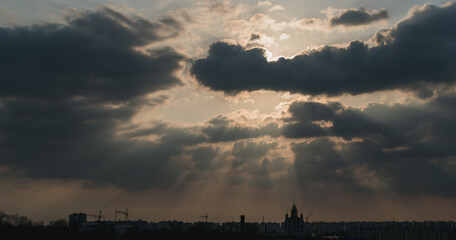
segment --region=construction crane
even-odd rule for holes
[[[199,217],[201,218],[205,218],[205,221],[207,224],[208,220],[208,215],[206,211],[206,214],[202,216]]]
[[[128,212],[128,208],[127,207],[125,211],[117,210],[117,207],[115,210],[115,221],[117,221],[117,214],[119,213],[125,215],[125,221],[128,221],[128,214],[129,216]]]
[[[309,217],[313,215],[314,212],[311,212],[310,214],[306,216],[306,222],[308,222]]]
[[[86,214],[87,216],[94,217],[99,221],[101,221],[101,218],[105,217],[103,215],[102,217],[102,212],[103,211],[99,210],[99,214],[98,215],[92,214]]]

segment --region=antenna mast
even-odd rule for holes
[[[208,220],[208,215],[206,211],[206,214],[202,216],[199,217],[204,218],[205,218],[205,221],[207,224]]]

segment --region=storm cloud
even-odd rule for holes
[[[331,19],[330,22],[331,26],[355,26],[366,25],[382,20],[388,19],[388,12],[384,9],[379,11],[373,10],[375,11],[368,11],[363,8],[358,9],[349,9],[344,11],[338,16]]]
[[[342,137],[349,140],[355,137],[365,137],[374,135],[385,130],[384,126],[375,121],[371,121],[368,115],[367,117],[364,111],[354,108],[344,108],[342,104],[335,102],[333,102],[326,104],[315,102],[295,102],[290,106],[289,111],[292,115],[292,117],[284,120],[289,123],[282,127],[284,136],[291,138],[333,136]]]
[[[134,50],[134,48],[175,36],[179,32],[181,27],[177,22],[164,19],[156,23],[143,19],[133,21],[123,15],[108,8],[104,8],[96,12],[86,12],[75,18],[68,18],[68,25],[59,25],[51,24],[9,28],[0,28],[0,69],[2,76],[0,83],[0,96],[5,97],[9,96],[30,98],[49,99],[55,98],[66,99],[78,96],[93,99],[97,101],[127,101],[138,96],[162,89],[166,89],[180,84],[180,80],[172,75],[178,69],[183,57],[171,48],[166,48],[150,50],[147,55]]]
[[[190,70],[199,83],[217,91],[222,91],[230,95],[234,95],[242,91],[253,91],[262,89],[277,91],[286,91],[314,95],[324,94],[333,96],[347,93],[355,95],[383,90],[398,89],[413,91],[422,97],[429,97],[438,85],[453,85],[456,78],[456,47],[453,42],[456,34],[456,2],[441,7],[426,5],[421,9],[414,9],[409,18],[403,20],[391,29],[379,31],[373,39],[376,45],[371,47],[367,43],[356,41],[349,43],[347,47],[340,47],[328,46],[302,54],[290,59],[280,58],[276,61],[268,62],[263,49],[256,48],[246,49],[239,45],[234,45],[222,42],[213,43],[209,49],[207,57],[196,61]]]
[[[456,129],[453,123],[456,119],[453,107],[456,102],[455,96],[444,96],[423,104],[372,104],[360,110],[343,106],[339,103],[296,102],[290,106],[291,118],[285,121],[289,122],[282,128],[285,136],[296,138],[315,139],[311,141],[292,144],[292,148],[295,155],[295,170],[302,187],[318,184],[323,188],[339,188],[355,192],[375,191],[386,192],[390,191],[403,195],[438,195],[448,197],[456,197],[456,171],[455,164],[456,152],[453,147],[456,143],[454,136]],[[322,121],[332,124],[323,126]]]
[[[108,8],[102,8],[95,12],[81,12],[67,18],[66,25],[48,24],[0,29],[0,164],[23,171],[28,176],[34,178],[74,178],[130,185],[124,179],[129,178],[132,183],[145,176],[155,183],[160,179],[171,182],[177,180],[173,167],[167,160],[178,153],[179,144],[175,144],[173,148],[164,148],[158,144],[142,142],[130,142],[119,135],[118,131],[144,106],[152,107],[165,101],[168,96],[146,97],[150,93],[180,85],[180,80],[174,76],[186,58],[169,47],[151,49],[140,53],[135,48],[162,41],[177,36],[183,29],[183,24],[169,17],[153,21],[142,18],[132,18]],[[165,174],[158,170],[165,166],[168,170]],[[145,162],[155,167],[144,168]],[[150,155],[155,157],[152,161]]]

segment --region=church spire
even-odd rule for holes
[[[293,204],[291,211],[291,217],[296,217],[297,219],[298,215],[298,211],[297,208],[295,204]]]

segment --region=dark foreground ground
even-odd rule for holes
[[[77,240],[81,239],[96,240],[184,240],[188,239],[211,240],[232,240],[236,239],[241,240],[284,240],[291,239],[295,240],[318,239],[325,239],[327,238],[317,237],[312,238],[308,237],[274,236],[265,236],[258,234],[221,233],[217,232],[178,232],[156,231],[145,231],[141,233],[127,233],[123,236],[119,236],[112,233],[85,233],[75,232],[63,227],[42,227],[33,226],[29,227],[0,227],[0,240],[58,240]]]

